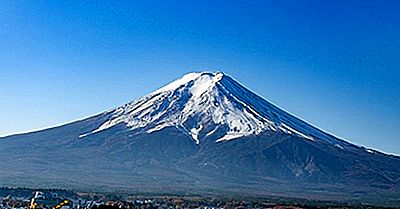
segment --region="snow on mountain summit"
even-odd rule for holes
[[[221,72],[212,73],[208,72],[190,73],[175,81],[137,100],[110,111],[111,117],[96,129],[88,133],[80,135],[81,138],[113,127],[119,124],[123,124],[130,130],[151,133],[167,127],[174,127],[189,135],[198,145],[204,137],[213,137],[219,142],[255,134],[259,134],[265,131],[281,132],[313,141],[317,138],[332,142],[332,137],[324,133],[276,107],[257,95],[248,90],[236,81]]]

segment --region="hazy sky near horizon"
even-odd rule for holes
[[[400,154],[400,37],[400,0],[378,1],[374,0],[300,1],[140,1],[86,1],[0,0],[0,136],[39,129],[61,124],[95,114],[123,104],[151,92],[188,72],[197,71],[223,71],[271,102],[318,127],[348,141],[390,153]]]

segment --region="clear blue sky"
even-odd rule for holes
[[[400,0],[355,0],[319,1],[313,0],[297,1],[293,0],[253,1],[87,1],[0,0],[0,136],[52,126],[88,116],[117,106],[146,94],[188,72],[218,69],[231,76],[273,103],[320,128],[352,142],[387,152],[400,154]]]

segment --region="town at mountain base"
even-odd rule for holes
[[[121,191],[159,193],[194,194],[231,194],[255,196],[275,196],[333,200],[351,199],[375,203],[400,204],[400,158],[362,147],[354,145],[322,131],[289,114],[248,90],[235,80],[222,73],[191,73],[148,95],[122,106],[88,118],[61,126],[40,131],[0,138],[0,185],[4,186],[50,188],[62,188],[91,191]]]

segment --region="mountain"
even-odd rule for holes
[[[200,139],[213,136],[217,138],[216,142],[225,141],[251,135],[258,135],[265,131],[282,132],[291,135],[295,135],[313,141],[317,139],[329,141],[333,143],[341,144],[343,143],[316,129],[275,107],[261,98],[246,89],[238,83],[222,73],[219,72],[214,74],[210,73],[190,73],[162,88],[138,100],[127,104],[114,110],[110,119],[105,122],[99,127],[91,132],[80,135],[81,138],[106,130],[120,124],[125,124],[130,130],[135,131],[150,133],[161,130],[167,127],[174,127],[189,135],[193,139],[196,144],[200,144]]]
[[[137,100],[103,113],[78,121],[61,126],[40,131],[0,138],[0,186],[57,187],[84,190],[97,190],[164,193],[217,194],[234,194],[262,196],[273,195],[319,199],[350,200],[396,204],[400,204],[400,157],[385,154],[378,151],[357,146],[326,133],[287,113],[246,88],[230,77],[220,72],[212,73],[190,73],[175,81]]]

